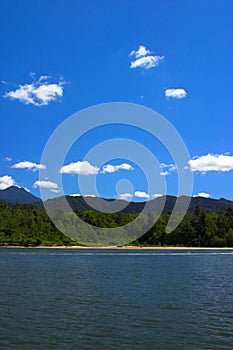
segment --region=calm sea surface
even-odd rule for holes
[[[83,350],[88,349],[99,350],[112,349],[137,350],[176,349],[233,349],[233,251],[136,251],[107,250],[15,249],[0,249],[0,349],[72,349]]]

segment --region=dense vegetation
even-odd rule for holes
[[[165,228],[169,218],[169,214],[162,215],[152,229],[150,230],[138,240],[138,244],[155,246],[159,245],[164,246],[164,245],[171,246],[182,246],[205,247],[233,247],[233,209],[229,208],[225,213],[220,211],[215,213],[211,213],[197,207],[193,213],[187,213],[177,228],[172,232],[168,234],[165,233]]]
[[[71,245],[73,242],[57,230],[50,220],[45,210],[41,210],[34,204],[17,204],[11,206],[0,204],[0,244],[29,245]]]
[[[219,211],[215,213],[211,213],[197,207],[193,213],[187,213],[178,227],[171,233],[166,233],[165,230],[170,214],[163,214],[148,232],[136,241],[133,242],[134,245],[151,246],[183,246],[206,247],[233,247],[233,208],[229,208],[226,212]],[[32,245],[36,246],[41,245],[62,245],[71,246],[78,243],[62,234],[53,224],[44,209],[40,209],[34,204],[16,204],[11,207],[2,203],[0,206],[0,245]],[[76,214],[84,221],[93,226],[105,227],[109,228],[122,226],[134,220],[137,216],[137,214],[119,212],[110,214],[91,211],[77,211]],[[69,213],[63,213],[59,210],[54,212],[57,215],[65,215],[68,227],[71,231],[75,223],[73,216]],[[150,215],[145,215],[145,222],[151,219]],[[122,227],[122,235],[124,238],[124,227]],[[109,244],[109,241],[100,243]],[[90,236],[90,231],[85,234]]]

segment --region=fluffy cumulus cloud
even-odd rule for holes
[[[45,106],[63,96],[63,89],[64,81],[60,79],[57,83],[53,83],[49,82],[50,77],[46,76],[41,76],[37,81],[27,84],[19,85],[17,89],[7,92],[3,97],[12,99],[17,100],[25,104],[31,104],[37,106]]]
[[[43,181],[37,180],[39,181],[36,181],[33,185],[34,188],[38,188],[37,187],[41,188],[45,188],[53,190],[59,190],[58,185],[55,183],[51,181]]]
[[[82,197],[91,197],[93,198],[98,197],[96,195],[92,194],[86,194]]]
[[[85,194],[82,196],[86,198],[87,197],[95,198],[99,196],[96,195],[91,193],[89,194]]]
[[[186,89],[180,88],[174,88],[170,89],[166,89],[165,92],[165,96],[168,98],[172,98],[181,99],[186,97],[187,93],[185,90]]]
[[[60,173],[67,174],[90,175],[94,175],[99,173],[99,168],[96,166],[91,165],[88,161],[76,161],[78,162],[71,163],[64,166],[60,169]]]
[[[41,170],[46,168],[46,166],[42,164],[38,164],[33,162],[28,161],[25,161],[17,163],[13,165],[12,164],[12,168],[21,169],[29,169],[34,171],[37,170]]]
[[[16,185],[15,180],[10,176],[6,175],[1,177],[0,178],[0,190],[3,190],[11,186],[12,186]]]
[[[130,67],[131,69],[139,67],[142,68],[149,69],[158,66],[160,62],[164,59],[164,56],[151,55],[151,51],[147,49],[144,46],[140,45],[138,49],[139,50],[133,50],[130,52],[130,56],[135,58],[131,63]]]
[[[162,176],[166,176],[169,175],[169,172],[167,171],[164,171],[160,172],[161,177]]]
[[[123,193],[118,195],[118,199],[125,200],[131,200],[132,196],[132,194],[130,193]]]
[[[62,191],[59,189],[50,189],[50,191],[56,193],[60,193]]]
[[[163,196],[163,194],[157,193],[154,194],[153,193],[151,197],[155,199]]]
[[[208,154],[203,156],[197,157],[193,159],[188,162],[190,170],[194,172],[200,172],[205,173],[210,171],[214,171],[227,172],[231,170],[233,170],[233,156],[224,154],[222,155],[214,154],[216,155],[212,154]]]
[[[195,197],[199,197],[210,198],[210,194],[204,192],[200,192],[196,195],[193,196]]]
[[[123,163],[119,165],[114,165],[108,164],[104,165],[102,171],[104,173],[111,173],[115,172],[119,170],[133,170],[133,168],[130,164],[124,163]]]
[[[151,53],[149,49],[148,51],[145,47],[146,46],[140,45],[138,49],[139,50],[133,50],[130,52],[130,56],[135,56],[137,58],[143,57],[146,56],[146,55]]]
[[[135,191],[134,194],[134,196],[140,198],[144,198],[149,199],[150,197],[151,196],[147,193],[143,191]]]
[[[169,164],[161,163],[160,166],[162,170],[160,173],[161,176],[166,176],[175,171],[176,170],[176,166],[173,164]]]

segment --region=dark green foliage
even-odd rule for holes
[[[168,219],[168,215],[162,215],[152,229],[138,240],[138,243],[144,245],[171,246],[204,247],[233,247],[233,211],[231,207],[225,213],[223,212],[211,213],[197,207],[193,213],[187,213],[177,228],[169,234],[165,233],[165,230]]]
[[[4,204],[0,204],[0,244],[32,246],[43,245],[71,245],[76,243],[60,233],[52,223],[44,210],[40,210],[35,204],[21,204],[17,203],[12,207]]]
[[[171,214],[164,214],[160,216],[158,220],[149,231],[136,241],[130,244],[146,246],[158,246],[215,247],[233,247],[233,209],[229,208],[226,212],[220,211],[214,213],[201,209],[197,207],[193,213],[187,213],[177,228],[172,233],[166,233],[165,229]],[[33,204],[21,204],[17,203],[13,206],[9,206],[4,203],[0,203],[0,245],[17,245],[30,246],[49,245],[63,245],[70,246],[78,244],[64,235],[53,225],[44,209],[39,209],[37,205]],[[54,217],[63,218],[60,225],[66,225],[70,231],[74,230],[76,223],[77,216],[92,226],[110,228],[123,227],[119,232],[123,240],[125,236],[130,237],[125,225],[133,221],[132,228],[138,225],[135,220],[138,214],[132,213],[106,213],[91,211],[75,211],[76,216],[69,213],[65,213],[60,209],[55,209],[53,212]],[[153,214],[148,214],[143,217],[139,224],[145,225],[153,219]],[[87,242],[91,241],[93,233],[87,230],[84,234]],[[101,244],[110,244],[111,242],[106,240],[99,243]]]

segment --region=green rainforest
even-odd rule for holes
[[[169,220],[170,214],[165,214],[161,215],[155,224],[142,236],[139,239],[131,241],[129,245],[142,246],[165,246],[204,247],[233,247],[233,208],[229,208],[225,211],[209,212],[198,207],[197,206],[193,213],[187,213],[177,228],[170,233],[166,233],[165,229]],[[79,245],[81,242],[75,241],[61,233],[52,223],[45,210],[40,208],[34,204],[19,204],[17,203],[12,206],[5,204],[0,204],[0,246],[14,245],[21,246],[70,246]],[[62,226],[66,220],[66,229],[73,231],[75,223],[74,216],[81,219],[92,226],[109,228],[122,227],[121,233],[123,242],[125,236],[124,225],[133,221],[137,218],[138,214],[130,213],[104,213],[92,211],[76,211],[75,215],[72,213],[64,213],[59,209],[53,209],[54,215],[63,217],[61,224]],[[90,235],[92,232],[83,232],[83,236],[88,238],[85,240],[90,243]],[[101,240],[100,244],[112,244],[107,238]],[[145,215],[144,221],[151,220],[151,215]]]

